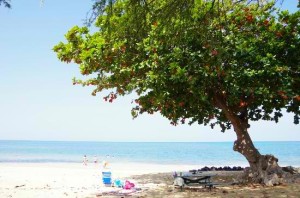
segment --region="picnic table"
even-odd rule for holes
[[[174,178],[174,184],[175,186],[179,186],[182,189],[185,185],[189,186],[193,185],[194,186],[202,186],[205,188],[209,188],[210,191],[214,186],[218,184],[212,182],[211,179],[214,176],[216,176],[216,174],[203,173],[201,172],[193,173],[187,172],[189,173],[181,173],[180,175],[176,175]]]

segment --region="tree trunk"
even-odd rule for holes
[[[246,169],[245,174],[245,178],[247,182],[260,183],[270,186],[277,185],[283,182],[284,173],[281,168],[278,164],[278,159],[272,155],[261,155],[254,145],[247,131],[247,128],[241,128],[233,124],[234,129],[237,135],[237,139],[234,143],[233,150],[238,152],[242,154],[246,158],[250,165],[250,169]]]
[[[237,139],[234,143],[233,150],[238,152],[242,154],[246,158],[250,165],[250,169],[246,169],[245,174],[247,182],[261,183],[270,186],[276,185],[282,182],[284,177],[286,173],[282,171],[281,167],[278,164],[278,159],[271,155],[261,155],[259,151],[255,147],[247,130],[248,128],[247,107],[240,111],[238,115],[229,107],[228,107],[224,98],[220,95],[214,97],[215,104],[222,110],[226,117],[231,123],[237,136]]]

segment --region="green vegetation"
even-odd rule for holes
[[[152,114],[156,112],[169,119],[172,125],[188,123],[195,123],[213,126],[219,125],[223,132],[232,127],[236,133],[237,139],[234,144],[234,150],[244,155],[248,161],[254,173],[253,181],[262,182],[270,172],[271,164],[279,169],[276,158],[270,155],[261,155],[254,146],[248,133],[249,121],[268,120],[278,122],[284,109],[294,114],[294,123],[299,125],[300,83],[300,73],[299,69],[300,57],[300,12],[290,13],[286,11],[277,10],[273,2],[260,1],[204,0],[159,0],[155,1],[143,0],[128,0],[104,1],[98,1],[97,9],[99,14],[95,24],[98,29],[96,33],[90,33],[88,28],[75,26],[66,35],[67,42],[58,44],[54,48],[60,60],[68,63],[72,61],[80,65],[80,70],[83,75],[97,74],[85,81],[78,79],[73,80],[73,84],[94,85],[96,89],[91,93],[95,95],[105,89],[111,90],[110,94],[103,99],[112,103],[117,97],[136,92],[138,97],[132,111],[133,118],[145,112]]]

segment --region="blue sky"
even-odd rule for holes
[[[130,112],[133,95],[120,98],[112,104],[104,102],[102,98],[105,94],[101,94],[96,97],[91,96],[91,89],[72,85],[72,76],[80,77],[77,65],[61,63],[52,50],[53,46],[64,39],[64,34],[75,25],[82,25],[87,12],[91,7],[93,1],[83,0],[70,1],[62,0],[46,0],[42,6],[39,0],[12,0],[12,9],[0,8],[0,122],[0,139],[5,140],[9,139],[16,140],[52,140],[115,141],[235,141],[235,135],[232,130],[222,134],[217,127],[214,131],[208,126],[190,125],[182,125],[175,127],[169,124],[169,121],[157,114],[153,115],[143,115],[133,121]],[[269,122],[259,122],[251,123],[250,134],[255,141],[270,140],[295,140],[300,141],[300,125],[294,125],[292,115],[286,114],[284,118],[277,124]],[[297,0],[286,0],[284,7],[292,11],[296,9]]]

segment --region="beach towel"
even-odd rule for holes
[[[130,195],[134,193],[138,191],[136,189],[132,189],[128,190],[122,189],[124,190],[117,190],[102,192],[96,194],[96,197],[109,196],[132,196]]]

